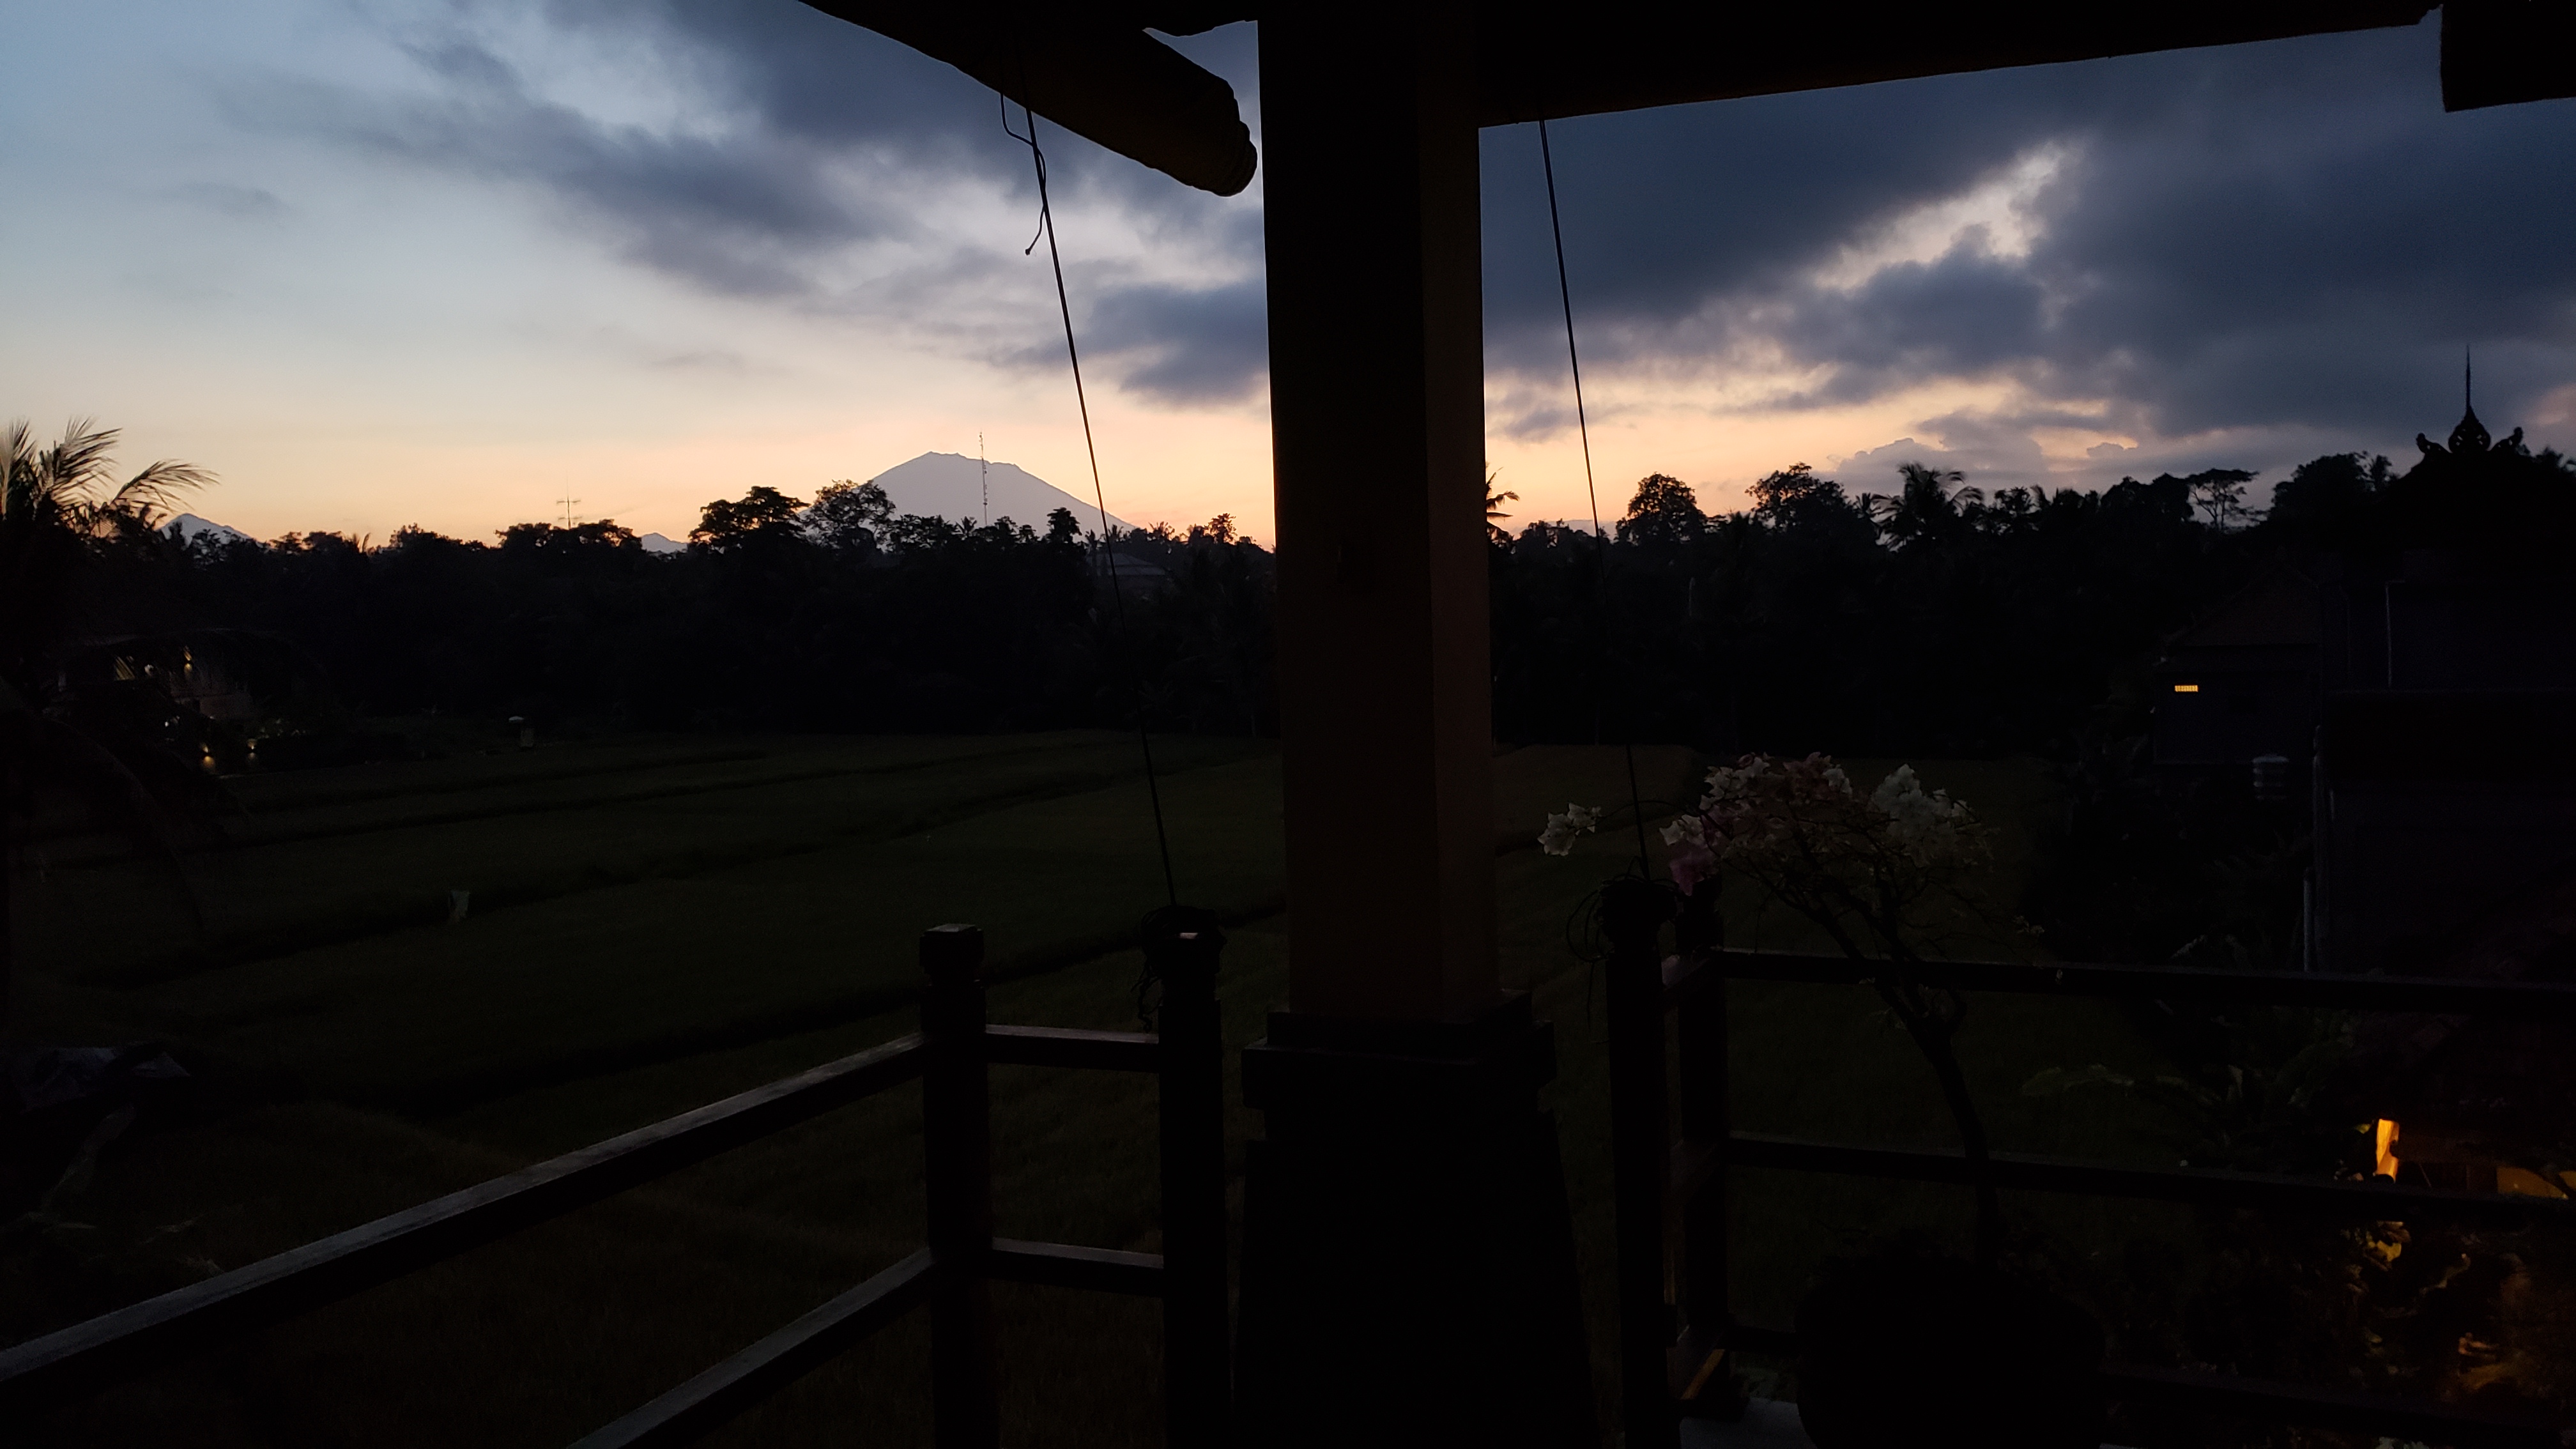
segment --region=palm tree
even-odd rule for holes
[[[11,423],[0,443],[0,679],[0,965],[0,1026],[6,1026],[14,959],[10,898],[39,780],[75,792],[148,851],[175,863],[170,828],[177,813],[215,794],[206,773],[173,746],[204,727],[170,698],[161,674],[186,646],[173,601],[136,586],[151,556],[174,545],[158,531],[178,499],[216,480],[206,469],[171,460],[158,460],[119,484],[111,471],[118,431],[75,419],[51,447],[40,447],[25,421]]]
[[[1963,525],[1960,504],[1983,501],[1979,490],[1957,487],[1966,480],[1960,471],[1938,469],[1916,461],[1899,465],[1903,484],[1899,494],[1891,498],[1871,494],[1867,501],[1874,516],[1884,513],[1883,533],[1901,546],[1945,541],[1957,534]]]

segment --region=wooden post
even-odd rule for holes
[[[1731,1318],[1728,1253],[1729,1189],[1726,1154],[1730,1125],[1728,1001],[1722,950],[1699,955],[1699,970],[1708,976],[1677,1009],[1679,1084],[1683,1136],[1706,1150],[1706,1170],[1695,1192],[1682,1207],[1683,1316],[1686,1326],[1674,1371],[1687,1413],[1729,1417],[1741,1412],[1731,1372],[1710,1360],[1727,1347]]]
[[[1670,897],[1659,884],[1631,878],[1613,881],[1604,888],[1601,910],[1612,947],[1607,966],[1607,1029],[1610,1059],[1621,1399],[1629,1449],[1674,1449],[1678,1442],[1667,1357],[1673,1342],[1673,1314],[1666,1298],[1665,1210],[1669,1186],[1671,1139],[1666,1112],[1666,1059],[1660,929],[1672,913]]]
[[[1288,1007],[1244,1058],[1244,1101],[1264,1113],[1263,1139],[1247,1148],[1234,1429],[1247,1445],[1473,1443],[1498,1449],[1592,1443],[1590,1386],[1556,1132],[1536,1095],[1553,1071],[1552,1041],[1524,998],[1501,991],[1496,968],[1489,615],[1485,518],[1476,7],[1468,0],[1318,0],[1266,10],[1260,21],[1271,408],[1278,537],[1278,659],[1290,924]]]
[[[1473,9],[1463,0],[1320,0],[1270,9],[1260,21],[1271,402],[1278,550],[1278,661],[1290,920],[1290,1010],[1324,1017],[1428,1021],[1496,1006],[1488,581],[1485,537],[1479,173]]]
[[[1159,1084],[1164,1295],[1166,1443],[1172,1449],[1212,1449],[1226,1442],[1231,1389],[1222,1025],[1215,983],[1225,938],[1210,921],[1191,929],[1149,928],[1144,950],[1163,990],[1157,1021],[1163,1059]]]
[[[928,1239],[940,1277],[931,1299],[935,1442],[939,1449],[994,1449],[999,1442],[989,1288],[983,1272],[992,1239],[990,1103],[984,1044],[986,1005],[980,973],[984,942],[979,927],[952,924],[934,928],[921,936],[920,959],[927,980],[920,1017],[927,1047],[922,1089]]]

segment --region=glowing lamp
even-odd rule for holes
[[[2200,691],[2200,686],[2195,683],[2180,683],[2173,686],[2173,692],[2180,694],[2192,694]]]

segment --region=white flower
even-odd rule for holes
[[[1705,821],[1701,815],[1689,814],[1678,817],[1660,831],[1662,841],[1669,846],[1688,845],[1705,848],[1707,841]]]
[[[1717,767],[1710,770],[1707,777],[1708,790],[1701,803],[1702,810],[1711,809],[1727,801],[1742,799],[1752,794],[1755,783],[1770,772],[1770,761],[1761,757],[1755,757],[1737,767]]]
[[[1925,792],[1910,765],[1900,767],[1884,779],[1871,796],[1871,805],[1889,819],[1889,837],[1921,863],[1971,854],[1973,846],[1964,829],[1973,821],[1966,804],[1950,800],[1945,791]]]
[[[1588,808],[1570,802],[1565,813],[1548,815],[1545,828],[1537,840],[1545,853],[1554,856],[1570,855],[1576,837],[1596,830],[1602,815],[1600,808]]]

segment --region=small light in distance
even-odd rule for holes
[[[2173,692],[2180,694],[2198,693],[2201,687],[2195,683],[2181,683],[2173,685]]]

